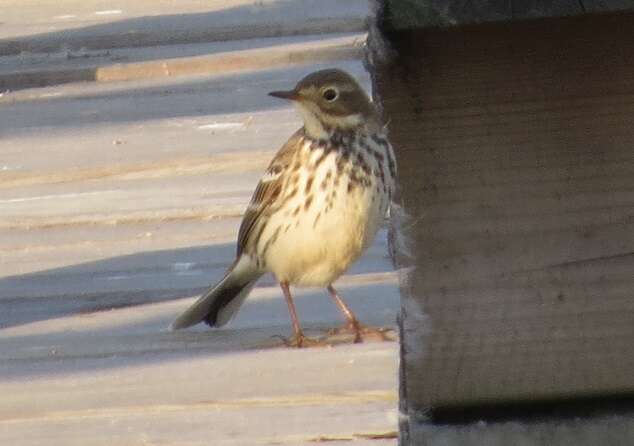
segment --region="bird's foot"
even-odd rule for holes
[[[298,334],[295,334],[289,338],[278,336],[286,347],[295,348],[327,347],[332,346],[329,343],[319,339],[311,338],[306,336],[302,333]]]
[[[329,330],[328,335],[330,336],[353,335],[353,343],[389,341],[396,341],[396,336],[394,330],[390,328],[378,327],[371,327],[360,324],[358,321],[352,321],[341,327]]]

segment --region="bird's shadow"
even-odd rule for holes
[[[227,354],[240,351],[284,346],[283,338],[291,333],[286,304],[273,278],[265,275],[231,324],[220,329],[210,329],[203,324],[188,330],[168,331],[169,323],[211,284],[220,279],[234,256],[234,243],[145,252],[0,279],[0,364],[0,376],[7,378],[119,367],[196,356]],[[362,321],[372,325],[394,326],[399,305],[398,290],[393,282],[357,283],[353,281],[340,287],[341,294]],[[342,318],[324,290],[302,289],[294,292],[300,318],[309,335],[324,338],[328,329],[342,324]],[[368,253],[369,258],[351,270],[353,279],[358,273],[384,272],[386,263],[380,248],[376,247]],[[352,342],[352,337],[332,337],[332,344]]]

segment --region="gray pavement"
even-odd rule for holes
[[[208,285],[218,279],[233,257],[237,226],[256,182],[273,154],[301,122],[291,107],[265,95],[269,91],[289,87],[305,73],[334,64],[351,72],[369,88],[369,77],[356,59],[311,61],[256,68],[110,82],[84,82],[5,92],[0,97],[0,390],[0,444],[49,445],[308,445],[327,440],[328,444],[395,445],[398,344],[389,342],[354,345],[347,343],[328,349],[298,351],[281,348],[278,336],[291,332],[285,303],[272,277],[263,278],[233,322],[219,331],[200,327],[180,332],[167,332],[167,325]],[[387,255],[386,234],[383,230],[368,253],[337,283],[342,293],[364,322],[393,327],[398,309],[397,277]],[[298,312],[309,333],[318,334],[342,321],[324,290],[297,290]],[[20,9],[36,29],[52,15],[116,8],[115,2],[64,2],[42,4],[42,11],[25,7]],[[294,42],[307,46],[342,36],[298,37],[279,45],[263,40],[214,44],[230,55]],[[137,61],[159,61],[172,50],[141,48],[121,50]],[[181,2],[193,14],[201,14],[203,2]],[[146,2],[134,2],[137,16],[150,15]],[[155,14],[168,13],[172,2],[156,2]],[[12,8],[0,21],[18,23],[20,19]],[[205,55],[188,45],[183,57]],[[94,19],[105,23],[118,14]]]
[[[358,32],[364,30],[369,8],[367,0],[206,0],[181,0],[177,2],[165,0],[81,0],[42,1],[38,0],[1,0],[0,5],[0,56],[61,51],[66,50],[127,48],[273,37],[341,32]]]
[[[0,91],[10,92],[23,89],[81,82],[107,82],[183,76],[198,74],[225,74],[267,69],[327,61],[358,59],[362,57],[365,34],[337,34],[266,38],[235,41],[140,48],[122,48],[105,51],[96,50],[66,51],[59,53],[22,54],[0,58]]]
[[[69,0],[53,3],[30,0],[0,0],[0,92],[73,82],[141,79],[150,77],[233,71],[237,69],[258,69],[310,60],[336,60],[360,54],[352,39],[327,42],[319,36],[338,34],[357,35],[365,30],[369,8],[366,0],[273,0],[261,1],[227,0],[169,2],[165,1],[106,2],[95,0],[80,2]],[[236,53],[240,48],[244,53]]]

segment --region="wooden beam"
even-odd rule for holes
[[[634,393],[634,152],[634,80],[631,63],[634,59],[634,14],[623,14],[393,33],[391,43],[398,55],[376,68],[376,89],[390,123],[390,134],[398,156],[404,216],[401,223],[398,250],[402,266],[414,267],[403,282],[403,342],[402,373],[405,410],[412,415],[437,408]]]
[[[630,0],[380,0],[379,2],[384,8],[385,28],[392,30],[398,30],[495,22],[512,21],[539,18],[573,16],[588,13],[605,12],[634,9],[634,1]]]

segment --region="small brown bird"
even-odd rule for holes
[[[315,342],[304,336],[288,285],[326,287],[347,321],[344,330],[352,332],[359,343],[365,330],[331,285],[364,251],[372,242],[386,215],[395,186],[396,166],[393,151],[387,139],[377,111],[364,91],[351,75],[337,69],[327,69],[305,76],[292,90],[270,92],[271,96],[293,101],[303,117],[304,125],[286,143],[275,156],[258,184],[239,229],[236,258],[221,281],[202,296],[172,323],[172,329],[185,328],[204,321],[212,327],[225,325],[237,311],[261,275],[271,271],[280,283],[290,312],[294,334],[286,344],[301,347]]]

